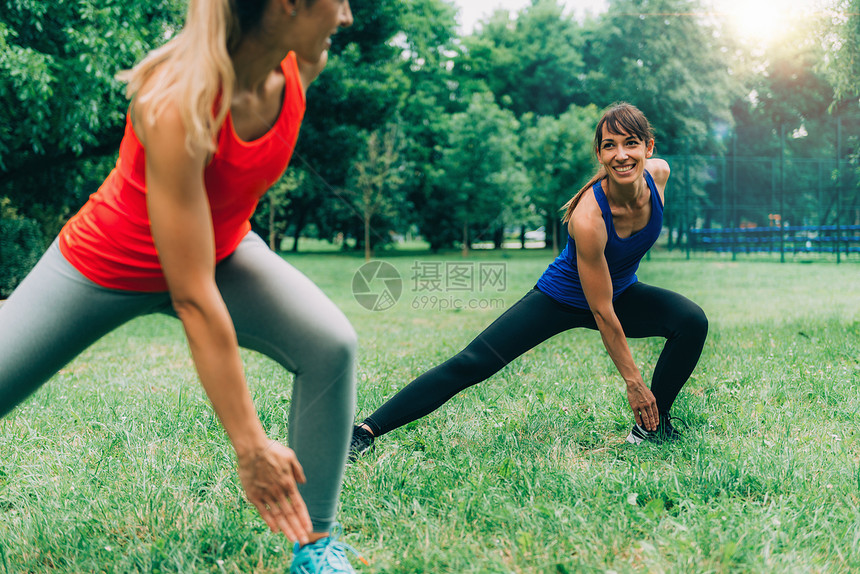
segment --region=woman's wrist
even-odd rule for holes
[[[261,453],[266,450],[273,441],[269,439],[261,427],[257,431],[243,433],[241,437],[231,439],[232,444],[237,457],[240,461],[249,460],[257,457]]]

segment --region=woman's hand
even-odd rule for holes
[[[656,404],[656,400],[653,394],[650,390],[642,381],[634,383],[627,384],[627,393],[630,406],[637,424],[649,431],[655,431],[659,423],[659,413]]]
[[[255,453],[238,457],[239,476],[249,501],[256,507],[263,519],[274,532],[282,532],[290,539],[304,544],[308,544],[312,526],[307,509],[298,491],[297,483],[305,483],[305,476],[293,450],[271,440],[267,447]]]

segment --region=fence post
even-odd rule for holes
[[[841,167],[842,145],[842,119],[840,115],[837,118],[837,155],[836,159],[837,175],[837,190],[836,213],[836,244],[837,264],[841,263],[841,228],[840,224],[842,208],[842,171]]]
[[[685,235],[685,242],[686,260],[690,260],[691,255],[690,244],[690,230],[692,226],[690,222],[690,214],[691,202],[690,198],[692,187],[690,179],[690,163],[689,146],[684,170],[685,174],[684,180],[686,189],[685,194],[686,205],[684,221]]]
[[[778,227],[775,220],[770,216],[775,215],[781,218],[781,214],[776,213],[779,209],[777,196],[778,178],[777,170],[778,168],[778,158],[770,158],[771,192],[771,202],[768,208],[769,213],[768,222],[768,228],[767,237],[769,241],[768,250],[768,254],[773,254],[776,250],[776,238],[774,237],[778,232]]]
[[[738,136],[736,131],[733,138],[732,163],[732,174],[733,178],[732,185],[732,230],[731,237],[732,261],[736,261],[737,255],[737,239],[738,241],[737,231],[739,224],[737,214],[737,198],[738,194],[737,183],[737,146]]]
[[[780,246],[780,262],[785,263],[785,246],[784,223],[785,199],[785,148],[786,144],[785,133],[785,125],[782,123],[781,128],[780,166],[780,183],[779,206],[780,215],[779,220]]]
[[[721,184],[722,206],[721,230],[724,237],[728,237],[727,232],[729,228],[728,224],[727,201],[727,159],[724,154],[721,164],[722,171]]]
[[[825,248],[823,238],[823,227],[826,221],[826,217],[823,211],[824,202],[823,197],[824,164],[821,159],[818,162],[818,225],[819,229],[818,234],[818,248],[817,250],[819,254],[823,253]]]

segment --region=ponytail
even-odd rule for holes
[[[565,214],[563,217],[563,223],[567,224],[570,220],[575,209],[585,192],[590,189],[599,181],[605,178],[607,175],[605,168],[602,164],[595,175],[565,204],[561,208],[561,210],[565,210]]]
[[[238,44],[239,24],[233,16],[232,0],[190,0],[185,27],[173,38],[161,47],[152,51],[132,69],[120,72],[116,78],[127,83],[126,96],[148,106],[144,121],[153,124],[164,107],[171,103],[177,105],[186,133],[186,146],[190,151],[195,147],[201,147],[211,152],[215,150],[217,134],[229,110],[235,82],[235,75],[228,47],[233,48]],[[139,93],[145,84],[147,88],[144,94]]]

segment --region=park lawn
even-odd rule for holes
[[[672,410],[690,426],[679,444],[632,446],[623,442],[632,423],[621,381],[595,332],[581,330],[561,335],[525,355],[485,383],[469,389],[426,418],[384,436],[369,455],[346,469],[341,516],[345,539],[371,562],[361,572],[843,572],[860,570],[860,269],[857,262],[811,264],[738,261],[717,257],[690,260],[658,253],[640,267],[640,280],[681,292],[703,306],[711,321],[703,359]],[[0,423],[0,572],[285,572],[291,545],[281,536],[271,534],[242,496],[230,447],[196,378],[178,321],[154,315],[135,320],[98,342]],[[364,261],[348,255],[294,255],[287,258],[317,282],[348,315],[359,334],[358,417],[365,416],[419,373],[451,356],[531,287],[552,257],[546,252],[475,252],[472,258],[407,254],[385,258],[401,272],[404,290],[398,305],[386,311],[368,312],[351,295],[352,276]],[[285,441],[292,376],[261,355],[245,351],[248,378],[265,427],[273,438]],[[505,265],[505,287],[434,293],[420,289],[416,269],[449,262],[478,268],[481,263]],[[661,348],[660,339],[631,341],[634,356],[648,378]],[[433,309],[442,303],[473,302],[476,310]]]

